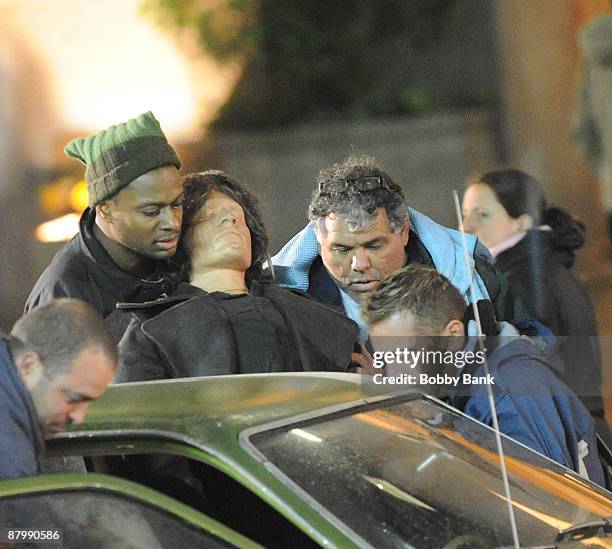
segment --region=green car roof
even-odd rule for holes
[[[72,427],[70,431],[53,437],[48,446],[51,454],[99,455],[131,453],[166,452],[182,455],[205,462],[228,474],[264,500],[322,546],[345,547],[363,547],[363,540],[327,510],[319,506],[275,471],[269,462],[249,445],[247,435],[269,427],[341,410],[356,405],[398,395],[412,392],[402,386],[376,385],[369,378],[355,374],[317,373],[280,373],[206,377],[112,385],[102,399],[92,404],[86,422]],[[571,492],[585,491],[607,509],[609,505],[608,495],[601,490],[589,487],[574,473],[550,462],[557,480]],[[530,469],[526,486],[540,492],[549,480],[547,473]],[[415,395],[416,399],[425,400],[451,414],[458,414],[476,426],[477,422],[431,398]],[[489,451],[467,441],[458,441],[463,452],[485,453]],[[486,468],[497,467],[486,455]],[[450,446],[456,443],[447,436]],[[481,424],[480,430],[490,429]]]
[[[172,431],[209,444],[230,437],[233,441],[245,429],[333,406],[354,402],[361,399],[389,393],[389,389],[366,381],[362,382],[362,376],[354,374],[316,373],[278,373],[207,377],[121,384],[111,386],[100,400],[92,404],[85,423],[74,427],[71,431],[84,431],[116,429],[151,429]]]
[[[314,509],[241,446],[239,436],[244,430],[306,414],[350,406],[363,400],[389,394],[389,387],[379,386],[359,374],[321,373],[288,373],[218,376],[120,384],[111,386],[100,400],[93,403],[83,424],[72,426],[69,432],[56,435],[48,444],[49,455],[77,454],[88,455],[105,454],[114,449],[116,453],[152,451],[174,453],[201,460],[225,472],[254,492],[323,546],[357,547],[352,535],[334,520],[324,520],[319,510]]]

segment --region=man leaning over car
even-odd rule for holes
[[[99,313],[81,300],[62,298],[50,302],[23,316],[14,326],[9,337],[0,337],[0,444],[2,451],[0,462],[0,479],[35,475],[41,471],[41,459],[44,449],[44,439],[64,430],[72,423],[81,423],[91,402],[99,398],[105,391],[113,376],[117,361],[116,348],[108,329]]]

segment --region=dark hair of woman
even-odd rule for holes
[[[565,210],[555,207],[548,207],[545,195],[541,185],[535,178],[522,171],[514,169],[503,169],[486,173],[475,180],[470,181],[468,185],[479,182],[485,183],[494,191],[498,200],[512,218],[517,218],[526,213],[531,216],[534,226],[547,225],[551,227],[552,231],[551,245],[556,249],[566,251],[572,251],[584,246],[586,226]]]
[[[272,264],[268,253],[268,239],[256,197],[244,186],[240,184],[219,170],[209,170],[204,172],[188,174],[183,179],[183,190],[184,194],[183,211],[182,233],[177,253],[173,261],[180,279],[188,281],[191,274],[191,251],[195,221],[197,214],[206,202],[211,191],[215,190],[224,194],[238,203],[244,211],[246,223],[251,233],[252,249],[252,262],[245,274],[245,280],[248,288],[253,281],[263,281],[264,263]]]

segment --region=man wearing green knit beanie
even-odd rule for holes
[[[81,217],[79,233],[61,249],[40,277],[26,303],[26,312],[55,298],[62,297],[81,298],[103,314],[117,341],[125,328],[123,317],[113,314],[117,301],[147,301],[156,298],[168,289],[169,279],[165,275],[168,259],[176,253],[182,220],[182,186],[179,174],[180,160],[168,142],[158,122],[150,111],[135,118],[108,128],[90,136],[73,140],[65,148],[66,154],[81,161],[86,167],[85,175],[89,196],[89,206]]]

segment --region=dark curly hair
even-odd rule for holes
[[[251,234],[252,250],[252,262],[245,274],[246,285],[250,287],[251,282],[263,280],[263,266],[266,262],[271,265],[270,257],[268,251],[268,238],[258,204],[258,200],[245,186],[240,184],[221,171],[217,170],[208,170],[204,172],[188,174],[183,177],[183,190],[184,194],[183,211],[182,234],[174,261],[178,276],[181,280],[188,281],[191,274],[191,251],[195,221],[197,214],[206,202],[211,190],[219,191],[237,202],[243,209],[246,222]]]
[[[584,224],[565,210],[557,207],[549,207],[542,187],[538,180],[523,171],[515,169],[502,169],[486,173],[472,180],[468,181],[467,186],[480,182],[485,183],[493,190],[498,200],[507,212],[509,216],[515,219],[526,213],[530,215],[535,225],[549,225],[552,229],[551,243],[555,249],[572,252],[584,245],[586,228]]]
[[[385,209],[391,231],[397,233],[401,231],[407,218],[407,206],[404,194],[400,186],[391,179],[379,166],[376,160],[370,156],[350,156],[342,162],[321,170],[317,179],[317,187],[313,193],[309,209],[309,220],[317,222],[315,226],[316,230],[320,230],[319,220],[327,217],[331,212],[342,215],[351,229],[360,229],[365,227],[375,219],[380,208]],[[359,190],[352,182],[361,178],[380,178],[382,187],[369,190]],[[329,190],[329,183],[335,180],[346,181],[346,188],[339,190]]]

